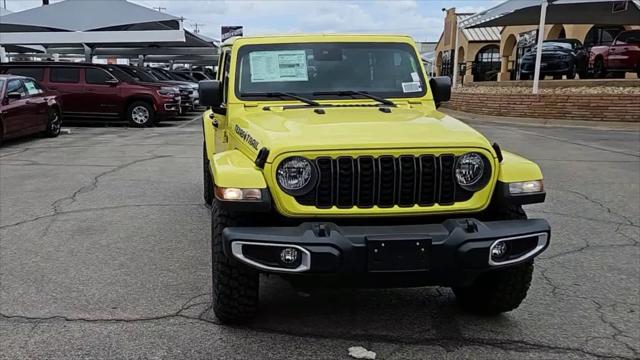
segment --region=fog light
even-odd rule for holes
[[[298,250],[294,248],[285,248],[285,249],[281,251],[280,256],[281,261],[285,264],[289,265],[294,263],[297,261],[298,257]]]
[[[506,242],[499,242],[495,244],[494,244],[491,250],[491,255],[492,259],[496,260],[501,258],[505,256],[507,253],[507,246]]]

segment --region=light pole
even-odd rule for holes
[[[546,18],[546,13],[548,4],[548,0],[542,0],[540,12],[540,19],[537,38],[536,58],[534,71],[533,94],[538,94],[539,90],[540,71],[542,54],[542,45],[543,43]]]

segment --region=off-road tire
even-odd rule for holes
[[[152,105],[145,101],[135,101],[127,107],[127,119],[130,125],[134,127],[150,127],[155,125],[155,112]],[[142,111],[142,109],[145,109],[148,116],[143,120],[135,113],[138,111]]]
[[[259,301],[259,272],[247,267],[235,260],[227,257],[223,252],[223,240],[222,233],[225,228],[239,225],[239,218],[232,213],[220,208],[218,201],[214,199],[211,206],[212,237],[211,241],[212,249],[212,307],[216,316],[222,323],[229,324],[245,323],[253,319],[257,313]]]
[[[460,306],[465,310],[476,314],[493,315],[513,310],[519,306],[526,296],[532,279],[533,261],[503,269],[491,271],[482,275],[469,286],[452,288]],[[497,220],[518,220],[527,219],[526,212],[519,206],[495,207],[489,209],[483,218],[488,221]]]
[[[533,268],[533,260],[528,262],[504,269],[489,272],[482,275],[469,286],[463,287],[454,287],[453,291],[461,308],[472,313],[484,315],[494,315],[516,309],[522,302],[526,296],[532,280]]]
[[[56,137],[60,134],[62,119],[60,111],[56,108],[49,109],[47,126],[44,132],[44,136],[49,137]]]
[[[213,181],[210,170],[209,161],[207,157],[206,150],[206,146],[203,142],[203,196],[205,204],[211,205],[214,197],[214,192]]]

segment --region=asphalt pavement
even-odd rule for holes
[[[553,232],[549,249],[537,259],[533,283],[527,299],[518,310],[496,317],[469,316],[458,308],[451,290],[444,288],[315,291],[310,294],[299,294],[277,276],[262,279],[260,315],[253,324],[241,328],[219,325],[208,309],[210,293],[210,217],[202,199],[201,152],[202,139],[199,121],[191,115],[155,128],[137,129],[120,126],[69,126],[70,132],[54,139],[32,137],[8,142],[0,150],[0,358],[14,359],[141,358],[280,359],[289,358],[348,359],[348,347],[362,346],[377,353],[377,359],[425,359],[430,358],[541,359],[638,358],[640,354],[640,140],[639,132],[580,128],[495,124],[474,120],[475,127],[504,148],[537,161],[544,171],[548,202],[526,208],[530,217],[545,217],[551,222]]]

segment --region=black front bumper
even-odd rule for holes
[[[472,218],[447,220],[439,224],[402,225],[394,226],[338,226],[329,222],[307,222],[295,227],[242,227],[226,228],[223,233],[225,255],[235,259],[266,273],[279,273],[291,275],[295,277],[332,276],[376,279],[374,283],[380,284],[378,279],[388,281],[388,286],[405,286],[434,285],[453,286],[467,284],[483,272],[515,265],[528,261],[545,250],[549,243],[550,227],[545,219],[491,221],[483,222]],[[272,262],[267,265],[259,259],[251,258],[247,253],[256,246],[275,247],[279,250],[289,246],[299,249],[304,261],[295,269],[288,269]],[[490,248],[497,241],[507,241],[514,250],[512,256],[498,263],[490,261]]]

